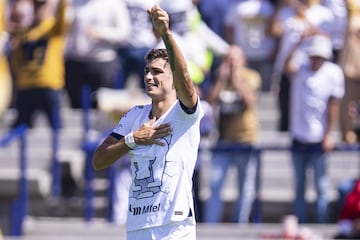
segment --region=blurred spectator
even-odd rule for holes
[[[32,127],[35,115],[39,109],[44,111],[51,126],[54,130],[60,128],[61,122],[60,116],[61,102],[61,95],[64,84],[64,73],[63,50],[67,27],[67,23],[65,19],[66,4],[65,0],[33,0],[34,18],[32,24],[27,28],[16,31],[18,28],[12,29],[11,36],[11,67],[15,78],[16,98],[16,109],[18,114],[16,120],[13,124],[14,127],[24,123]]]
[[[285,240],[322,240],[325,238],[320,233],[313,229],[308,227],[309,226],[303,226],[299,225],[297,217],[293,215],[285,215],[282,220],[282,230],[278,233],[270,233],[262,234],[261,237],[262,240],[270,239]]]
[[[1,0],[0,3],[0,119],[9,106],[11,100],[12,92],[12,80],[10,76],[7,57],[6,54],[6,47],[8,40],[8,35],[5,24],[6,24],[6,13],[7,5],[5,0]]]
[[[337,201],[337,205],[341,208],[343,207],[346,200],[347,195],[351,192],[355,185],[356,181],[356,179],[352,178],[348,179],[346,179],[342,181],[337,185],[338,195]]]
[[[168,12],[170,19],[170,26],[173,32],[175,32],[179,35],[183,35],[190,31],[189,16],[189,14],[193,8],[193,4],[192,0],[181,0],[177,1],[169,0],[159,0],[159,6],[166,10]]]
[[[262,79],[262,83],[261,90],[268,91],[271,89],[271,77],[273,66],[274,55],[276,50],[276,45],[275,38],[270,34],[271,20],[273,18],[274,10],[273,4],[268,0],[237,0],[230,6],[225,18],[226,33],[225,38],[230,44],[235,44],[241,47],[245,53],[249,67],[259,72]]]
[[[118,53],[120,57],[121,66],[120,73],[116,87],[120,88],[124,88],[128,82],[130,76],[134,74],[138,82],[138,84],[143,90],[144,86],[144,74],[145,62],[144,57],[149,50],[154,47],[157,41],[152,29],[152,25],[151,20],[148,15],[147,10],[156,4],[160,0],[125,0],[130,15],[131,27],[131,33],[125,45],[119,49]]]
[[[308,222],[306,203],[306,193],[307,179],[306,179],[308,167],[312,166],[314,173],[314,179],[317,196],[316,201],[316,210],[315,214],[317,223],[326,223],[328,220],[328,203],[329,205],[328,192],[330,187],[326,170],[326,162],[327,153],[332,150],[334,144],[331,134],[338,116],[338,111],[340,100],[343,96],[344,92],[344,80],[343,73],[340,67],[330,61],[332,54],[332,46],[331,39],[323,35],[316,35],[309,38],[302,38],[290,54],[285,64],[285,68],[291,79],[291,94],[290,129],[292,140],[292,160],[294,169],[295,195],[294,205],[295,213],[298,218],[300,223]],[[309,43],[306,49],[306,53],[309,57],[309,61],[296,62],[296,50],[305,42]]]
[[[353,186],[349,193],[347,194],[339,216],[338,223],[338,227],[339,227],[338,231],[335,236],[335,239],[360,239],[360,210],[359,206],[360,200],[360,180],[356,179],[352,184]]]
[[[230,4],[233,0],[197,0],[197,5],[200,13],[203,20],[209,27],[211,29],[218,35],[223,38],[225,38],[224,26],[225,26],[224,20]]]
[[[333,27],[332,44],[333,42],[333,62],[337,62],[339,51],[343,48],[344,44],[344,38],[346,29],[347,21],[347,14],[346,1],[348,0],[321,0],[321,4],[328,8],[332,13],[334,16],[334,22],[336,23]]]
[[[223,39],[225,39],[225,33],[224,29],[225,23],[225,18],[228,8],[233,0],[193,0],[198,8],[199,12],[204,23],[216,34]],[[208,86],[203,87],[205,90],[212,87],[210,86],[214,84],[215,79],[216,71],[221,63],[223,57],[215,54],[213,60],[210,70],[208,74],[208,83],[207,81]]]
[[[291,96],[290,95],[290,81],[289,77],[284,70],[284,63],[286,58],[293,47],[299,40],[302,35],[310,36],[319,33],[325,33],[332,37],[335,25],[333,13],[326,7],[320,5],[318,0],[291,0],[287,3],[279,8],[274,18],[272,25],[272,34],[278,38],[279,38],[279,45],[274,67],[273,78],[277,80],[277,87],[279,114],[279,122],[278,129],[281,131],[288,131],[289,127],[289,105]]]
[[[213,154],[210,171],[210,181],[211,195],[206,205],[206,209],[204,213],[204,222],[219,222],[222,220],[223,208],[223,203],[221,199],[221,193],[228,171],[231,166],[235,166],[237,173],[237,180],[239,199],[237,200],[232,221],[245,223],[249,221],[251,211],[255,195],[256,173],[256,160],[252,151],[258,137],[259,126],[256,111],[257,92],[261,85],[261,79],[260,74],[246,66],[246,59],[243,50],[234,44],[220,66],[218,78],[209,96],[209,103],[219,108],[218,125],[218,129],[219,137],[217,147],[225,149],[213,152]],[[241,151],[233,150],[226,150],[227,147],[237,147]]]
[[[348,16],[348,23],[346,32],[344,48],[340,51],[339,64],[343,69],[345,77],[345,95],[342,101],[340,111],[340,117],[342,136],[343,141],[349,144],[355,143],[359,140],[354,128],[355,128],[354,123],[358,113],[360,101],[360,25],[360,2],[356,0],[347,0]]]
[[[66,72],[66,87],[72,108],[82,108],[82,87],[87,84],[91,89],[91,91],[95,91],[101,87],[113,88],[115,85],[116,76],[118,72],[118,67],[117,50],[119,46],[127,41],[131,30],[131,24],[128,10],[123,0],[72,0],[71,16],[72,20],[72,25],[68,36],[66,50],[65,54],[66,58],[65,68]],[[95,108],[98,107],[96,101],[93,97],[91,106]]]
[[[32,24],[34,16],[33,5],[33,0],[14,0],[12,1],[7,1],[11,3],[9,3],[9,15],[7,21],[7,30],[10,32],[19,32],[19,31],[28,27]]]
[[[228,51],[229,45],[219,36],[215,32],[211,30],[201,18],[201,16],[196,6],[192,0],[181,0],[177,1],[169,0],[160,0],[159,5],[169,13],[170,21],[170,27],[172,30],[186,59],[190,74],[195,84],[199,85],[205,97],[207,95],[207,91],[211,84],[208,80],[208,75],[213,62],[214,56],[221,57],[225,55]]]

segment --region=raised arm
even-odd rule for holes
[[[194,86],[191,78],[188,71],[186,62],[184,57],[169,28],[169,17],[166,11],[165,11],[156,5],[147,11],[152,19],[152,21],[154,28],[158,33],[161,37],[165,45],[168,52],[170,65],[172,70],[174,81],[174,85],[179,99],[186,107],[191,108],[195,106],[197,102],[198,97],[197,92]]]
[[[284,68],[285,72],[289,75],[293,75],[297,73],[299,69],[298,70],[298,65],[296,64],[292,61],[294,56],[296,52],[300,47],[303,41],[303,38],[295,44],[292,48],[288,54],[288,55],[285,60],[284,64]]]

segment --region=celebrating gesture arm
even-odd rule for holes
[[[198,96],[188,71],[185,59],[169,28],[169,17],[166,11],[165,11],[156,5],[147,11],[152,19],[153,26],[155,30],[161,37],[165,45],[168,52],[170,64],[174,80],[174,85],[177,92],[177,96],[179,99],[186,107],[191,108],[195,106],[197,102]]]

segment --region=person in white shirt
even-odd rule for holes
[[[319,5],[319,0],[295,0],[289,2],[289,4],[280,7],[274,16],[272,27],[272,34],[279,39],[279,43],[277,52],[274,63],[273,76],[274,84],[276,82],[278,99],[279,116],[278,131],[289,131],[289,115],[290,83],[289,78],[284,70],[284,64],[285,60],[302,35],[312,35],[318,33],[328,34],[334,42],[334,35],[336,23],[332,12],[326,7],[320,4]],[[305,61],[307,58],[305,55],[304,57]]]
[[[123,116],[111,134],[98,146],[93,156],[93,165],[95,169],[102,169],[110,166],[123,156],[128,153],[131,159],[132,184],[129,193],[129,207],[127,223],[127,239],[196,239],[196,227],[192,190],[192,178],[197,158],[200,139],[200,121],[203,115],[199,97],[188,72],[185,60],[169,28],[169,18],[167,12],[156,5],[148,10],[152,20],[153,26],[165,43],[166,49],[153,49],[147,54],[144,80],[147,95],[152,99],[151,104],[134,107]]]
[[[274,57],[276,46],[276,42],[274,37],[270,35],[270,31],[269,31],[274,12],[274,6],[272,2],[268,0],[245,0],[243,1],[234,1],[228,8],[225,18],[225,38],[230,45],[235,44],[241,47],[245,53],[249,67],[259,72],[262,79],[262,84],[261,91],[271,91],[271,75],[273,67]]]
[[[156,44],[157,40],[152,29],[152,24],[147,13],[147,9],[153,6],[159,2],[159,0],[124,0],[126,4],[130,16],[131,24],[131,31],[130,36],[125,43],[118,50],[118,54],[121,67],[119,76],[117,77],[116,88],[125,88],[132,86],[140,87],[142,90],[145,87],[143,82],[144,74],[143,70],[146,64],[144,57]],[[134,81],[136,82],[129,82]]]
[[[334,24],[333,28],[333,39],[332,37],[333,43],[333,61],[337,63],[338,57],[338,56],[340,52],[344,46],[344,42],[345,38],[347,24],[348,20],[347,19],[347,14],[348,16],[346,5],[346,1],[342,0],[321,0],[321,4],[326,7],[333,13],[334,17],[334,22],[337,24]]]
[[[125,43],[130,36],[131,24],[128,10],[123,0],[71,0],[71,7],[68,15],[72,22],[67,38],[67,42],[65,52],[65,68],[66,88],[72,108],[82,108],[82,87],[86,85],[90,86],[92,93],[102,87],[113,88],[115,84],[116,77],[118,73],[118,59],[117,50],[121,45]],[[90,106],[97,107],[97,103],[94,97]]]
[[[329,185],[326,169],[326,154],[333,149],[334,143],[331,134],[338,115],[340,101],[344,94],[344,79],[343,72],[338,65],[330,61],[332,54],[332,46],[331,39],[324,35],[315,35],[305,41],[309,44],[305,51],[309,57],[309,61],[302,61],[300,64],[293,59],[296,50],[291,53],[285,64],[285,68],[291,79],[291,93],[290,132],[292,139],[292,160],[294,169],[295,183],[295,199],[294,203],[295,213],[298,218],[300,223],[305,223],[309,221],[307,214],[305,196],[306,184],[306,172],[308,167],[312,167],[314,171],[314,182],[317,195],[316,204],[315,221],[318,223],[326,223],[329,219],[328,210],[329,201],[328,197]],[[305,42],[304,38],[299,42],[298,46]]]

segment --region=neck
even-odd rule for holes
[[[161,117],[161,116],[167,112],[169,108],[173,105],[176,100],[176,96],[175,98],[168,99],[160,101],[157,101],[153,100],[152,103],[152,107],[151,111],[149,115],[149,118],[157,117],[155,118],[157,119]]]

